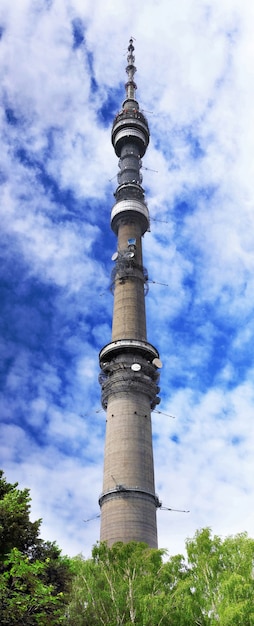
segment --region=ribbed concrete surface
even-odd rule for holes
[[[115,542],[120,541],[126,543],[130,541],[138,541],[147,543],[151,548],[158,548],[156,524],[156,510],[153,504],[137,498],[129,498],[124,496],[120,499],[107,502],[102,506],[101,531],[101,541],[107,541],[108,545],[112,546]]]
[[[123,250],[127,248],[128,244],[128,239],[132,238],[136,238],[136,253],[135,257],[138,263],[142,265],[142,258],[141,237],[140,228],[138,224],[138,215],[136,223],[131,223],[123,224],[119,227],[118,232],[118,249]]]
[[[122,485],[128,488],[135,487],[154,494],[154,475],[150,407],[149,398],[144,394],[138,394],[130,392],[119,393],[109,399],[107,414],[106,439],[105,444],[104,470],[103,493],[116,489],[117,485]],[[128,541],[133,540],[146,542],[153,547],[157,547],[156,510],[156,504],[151,498],[128,493],[127,497],[123,494],[103,503],[101,509],[101,541],[107,540],[110,545],[116,541]]]
[[[112,328],[112,340],[128,338],[146,340],[146,321],[144,291],[144,284],[141,278],[140,272],[140,279],[127,278],[123,283],[116,278],[115,284],[114,301],[113,321]],[[128,248],[128,240],[132,238],[136,238],[135,262],[142,267],[142,252],[139,223],[128,223],[120,226],[118,233],[118,249],[120,252]]]
[[[146,323],[145,316],[144,291],[144,286],[141,280],[128,279],[126,282],[116,284],[114,302],[114,312],[112,330],[112,341],[119,339],[129,338],[142,340],[146,340]]]

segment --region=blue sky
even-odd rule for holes
[[[153,416],[156,489],[164,506],[190,510],[189,514],[158,511],[159,545],[173,554],[183,551],[185,538],[192,536],[197,528],[208,526],[223,536],[247,530],[253,536],[254,463],[253,458],[254,369],[253,350],[254,328],[253,100],[254,96],[252,23],[254,10],[249,1],[149,0],[145,3],[95,0],[21,0],[17,3],[2,0],[0,8],[1,136],[0,175],[1,197],[1,261],[0,270],[1,338],[0,406],[1,420],[1,465],[8,479],[31,489],[33,518],[43,517],[42,537],[56,541],[66,554],[89,553],[99,537],[99,518],[87,524],[82,521],[99,514],[98,499],[102,486],[105,415],[100,406],[98,351],[110,340],[113,299],[110,290],[111,257],[116,248],[116,238],[110,230],[110,215],[118,168],[110,137],[112,121],[124,98],[126,53],[129,37],[135,37],[137,97],[150,125],[151,141],[143,162],[143,181],[151,218],[151,231],[143,237],[144,263],[149,273],[149,293],[146,299],[149,341],[158,348],[164,366],[161,372],[161,403]]]

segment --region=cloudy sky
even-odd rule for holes
[[[159,544],[172,554],[184,551],[184,540],[204,525],[223,536],[247,530],[253,537],[254,462],[253,458],[254,372],[254,193],[254,54],[253,31],[254,7],[249,0],[147,0],[143,3],[132,0],[0,0],[1,150],[0,158],[1,212],[1,397],[1,464],[8,480],[31,489],[33,519],[43,517],[42,538],[56,541],[66,554],[89,553],[99,537],[98,499],[102,486],[105,415],[100,406],[98,351],[110,341],[113,298],[109,289],[116,240],[110,229],[110,215],[118,168],[110,137],[112,121],[124,98],[126,52],[130,36],[135,37],[137,98],[150,123],[151,141],[143,163],[143,181],[151,218],[151,231],[144,236],[144,262],[149,271],[150,287],[147,298],[148,340],[158,348],[163,365],[161,373],[161,403],[153,416],[156,490],[164,506],[190,510],[190,514],[158,511]]]

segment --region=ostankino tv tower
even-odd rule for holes
[[[142,237],[149,228],[149,214],[142,187],[141,160],[145,153],[149,142],[149,127],[136,99],[136,85],[133,77],[136,72],[133,39],[130,39],[128,46],[126,96],[121,109],[114,119],[112,130],[112,143],[119,161],[118,186],[114,194],[116,200],[111,213],[111,227],[117,238],[117,250],[112,257],[115,265],[112,274],[112,289],[114,293],[114,306],[111,342],[102,348],[99,357],[101,370],[100,379],[102,390],[102,406],[107,412],[103,483],[103,491],[99,499],[101,511],[101,541],[107,541],[109,546],[116,542],[141,541],[152,547],[157,547],[156,509],[160,504],[155,493],[151,419],[151,412],[159,402],[158,393],[158,380],[161,363],[157,349],[147,341],[145,303],[148,275],[143,263],[142,252]]]

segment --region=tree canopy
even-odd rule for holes
[[[254,543],[245,533],[223,539],[217,536],[213,537],[210,529],[206,528],[197,532],[194,538],[186,541],[187,556],[179,555],[171,557],[165,562],[163,558],[163,551],[151,549],[144,543],[115,544],[111,549],[105,544],[99,544],[93,548],[91,559],[85,560],[80,556],[74,560],[75,574],[71,598],[64,623],[73,626],[130,626],[134,623],[138,626],[224,626],[254,626],[254,581],[253,577]]]
[[[28,626],[41,625],[39,626],[60,624],[70,587],[71,577],[71,560],[66,557],[61,556],[61,551],[54,542],[45,542],[39,537],[41,520],[30,522],[30,494],[28,489],[18,490],[18,483],[12,484],[7,482],[2,471],[0,471],[0,622],[2,626],[20,626],[24,623]]]

